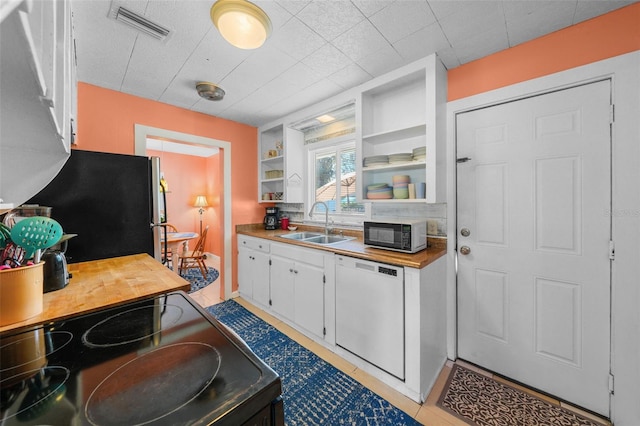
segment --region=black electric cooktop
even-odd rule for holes
[[[125,305],[30,328],[0,334],[0,425],[48,424],[53,425],[133,425],[156,424],[180,425],[195,424],[240,425],[278,403],[281,392],[280,378],[247,347],[243,341],[199,307],[183,292],[176,292]]]

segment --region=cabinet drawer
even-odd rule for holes
[[[260,251],[267,253],[269,253],[270,249],[270,242],[267,240],[259,239],[251,237],[239,235],[238,238],[238,248],[242,247],[253,250]]]
[[[324,254],[321,250],[306,249],[296,245],[290,244],[273,243],[271,246],[271,254],[277,255],[289,259],[293,261],[300,262],[320,267],[324,267]]]

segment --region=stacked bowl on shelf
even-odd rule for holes
[[[398,199],[409,199],[409,192],[408,185],[410,182],[410,175],[395,175],[392,177],[393,187],[393,198]]]
[[[413,151],[412,156],[414,161],[425,161],[426,157],[426,146],[420,146],[422,147],[414,148]]]
[[[367,186],[367,199],[389,199],[393,198],[393,189],[386,183],[375,183]]]

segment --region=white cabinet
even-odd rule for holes
[[[259,176],[259,202],[281,202],[298,203],[303,202],[303,155],[304,137],[302,132],[288,128],[281,124],[260,131],[260,144],[258,164]]]
[[[238,235],[238,275],[239,291],[244,297],[252,300],[264,306],[268,306],[270,297],[269,264],[269,241]]]
[[[37,193],[59,172],[69,156],[72,136],[71,124],[72,112],[75,107],[75,87],[72,44],[70,1],[25,1],[8,11],[0,24],[0,132],[0,197],[9,203],[19,205]]]
[[[436,56],[432,55],[424,60],[416,62],[363,85],[360,102],[361,106],[360,122],[361,132],[361,143],[358,147],[358,157],[363,161],[367,158],[384,155],[403,154],[415,154],[420,158],[407,161],[391,158],[389,164],[367,165],[358,168],[358,182],[361,182],[359,199],[374,202],[400,201],[405,202],[428,202],[445,201],[445,131],[446,99],[446,71]],[[367,186],[376,183],[386,183],[393,187],[393,175],[409,175],[411,183],[426,185],[426,197],[418,199],[367,200]]]
[[[271,249],[271,306],[274,311],[306,330],[322,338],[325,334],[325,255],[323,251],[300,248],[299,246],[273,243]]]

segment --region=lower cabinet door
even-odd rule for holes
[[[241,246],[238,250],[238,290],[242,296],[252,299],[253,297],[253,260],[254,250],[246,249]]]
[[[324,319],[324,269],[299,263],[294,264],[295,285],[294,294],[294,319],[295,323],[318,336],[323,337]]]
[[[270,276],[271,292],[271,306],[274,311],[290,320],[294,320],[294,284],[295,280],[294,269],[295,263],[290,260],[278,256],[272,255],[271,258]]]
[[[269,255],[265,253],[254,251],[253,256],[253,260],[250,273],[252,274],[253,282],[253,299],[257,302],[268,307],[270,296],[270,276]]]

